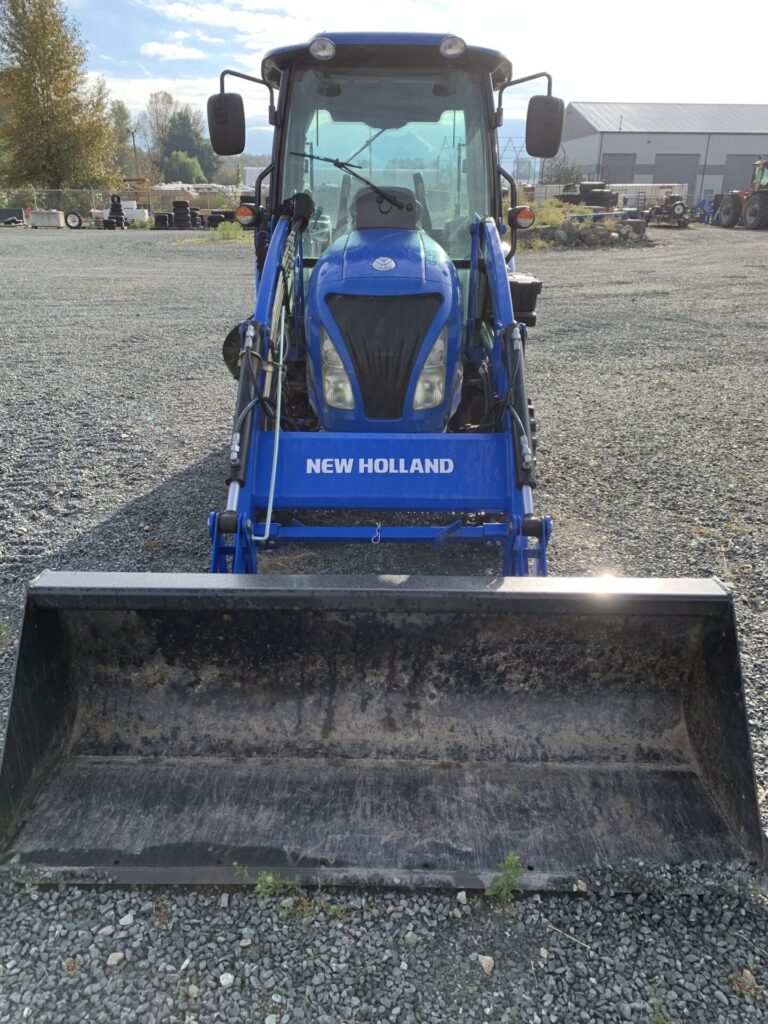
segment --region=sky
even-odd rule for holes
[[[203,108],[209,95],[218,90],[218,72],[227,67],[258,75],[263,55],[273,47],[300,43],[323,31],[406,31],[458,34],[470,44],[502,50],[512,61],[516,76],[546,70],[554,76],[554,93],[569,101],[766,103],[763,44],[768,28],[768,13],[751,9],[735,16],[738,31],[732,33],[722,7],[709,12],[700,2],[681,0],[673,4],[649,0],[637,5],[612,2],[582,5],[569,0],[506,0],[464,0],[356,0],[293,0],[285,6],[257,0],[65,0],[69,13],[77,19],[89,52],[89,74],[104,76],[113,98],[122,99],[135,113],[143,108],[151,91],[165,90],[181,101]],[[248,152],[266,152],[270,133],[266,125],[266,92],[255,85],[243,90],[249,122]],[[532,87],[505,92],[504,109],[508,120],[523,118]]]

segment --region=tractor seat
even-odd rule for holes
[[[352,206],[352,214],[355,227],[359,230],[369,228],[393,228],[416,231],[419,212],[419,205],[413,192],[407,188],[386,186],[382,190],[404,204],[402,209],[388,202],[373,190],[367,187],[361,188],[355,195]]]

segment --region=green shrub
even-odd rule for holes
[[[245,234],[241,225],[235,221],[230,222],[224,221],[218,225],[214,231],[210,233],[209,237],[216,241],[241,241],[245,239]]]

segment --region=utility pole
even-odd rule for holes
[[[138,161],[135,135],[136,137],[136,130],[130,127],[129,132],[132,137],[133,151],[134,157],[135,171],[135,175],[138,179],[139,173]]]

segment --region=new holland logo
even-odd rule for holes
[[[395,261],[388,257],[383,256],[376,259],[372,262],[372,268],[378,271],[388,271],[394,269],[396,265]]]
[[[454,461],[449,458],[347,458],[306,458],[306,474],[351,474],[355,472],[362,474],[449,474],[454,472]]]

